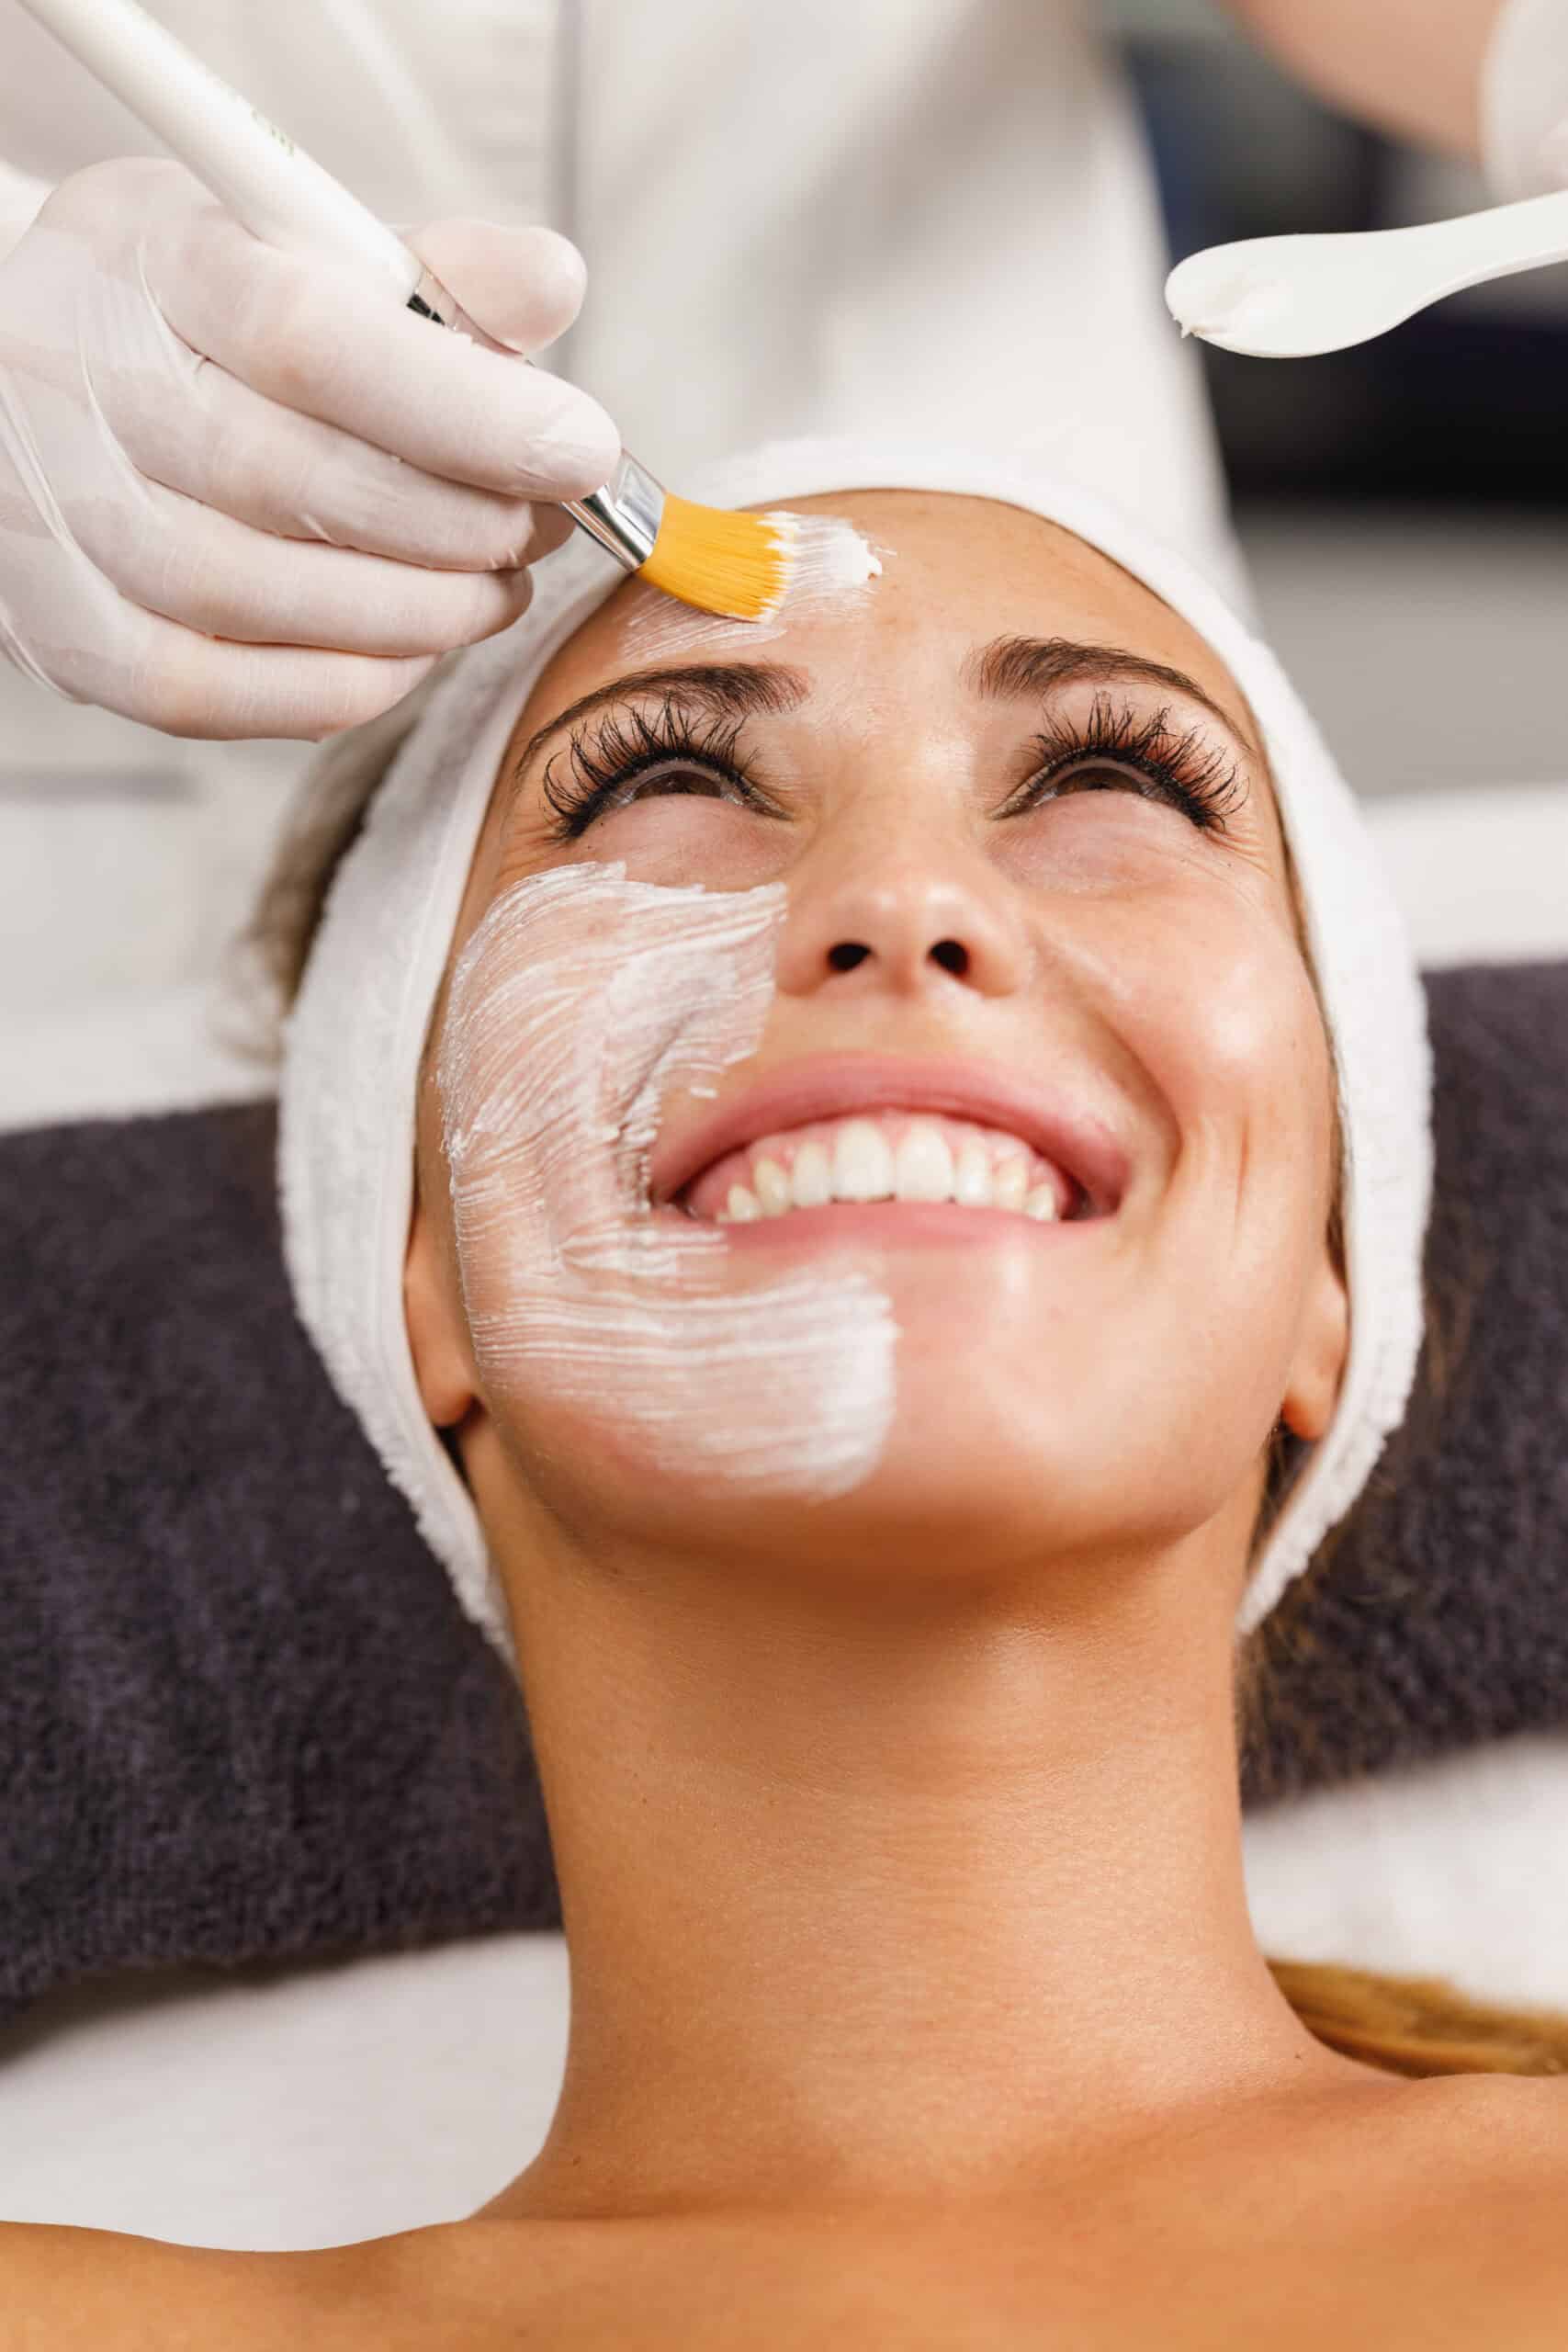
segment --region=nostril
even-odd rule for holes
[[[932,958],[943,968],[961,977],[968,972],[970,959],[968,951],[961,943],[952,939],[944,939],[935,944],[930,951]]]
[[[831,968],[837,971],[847,971],[854,968],[869,956],[871,950],[863,944],[851,941],[836,944],[829,952],[828,960]]]

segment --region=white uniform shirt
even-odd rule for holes
[[[557,363],[609,407],[629,447],[673,485],[698,459],[767,437],[864,429],[953,435],[1046,458],[1130,504],[1156,527],[1221,570],[1230,559],[1218,471],[1195,356],[1182,347],[1160,300],[1164,252],[1156,192],[1125,91],[1071,0],[150,0],[153,13],[385,218],[409,226],[446,212],[552,221],[581,243],[591,269],[587,311]],[[17,6],[0,0],[0,158],[51,183],[92,161],[161,147]]]

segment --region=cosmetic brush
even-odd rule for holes
[[[67,48],[104,87],[124,103],[261,243],[303,254],[329,254],[384,277],[410,309],[495,351],[507,350],[478,326],[389,228],[132,0],[21,0],[21,5]],[[709,508],[671,494],[633,458],[624,453],[612,478],[590,497],[565,503],[566,511],[629,573],[637,572],[671,597],[707,612],[747,621],[764,618],[778,607],[790,583],[795,537],[789,520]]]
[[[1344,348],[1372,339],[1446,296],[1490,280],[1568,259],[1568,192],[1553,193],[1436,222],[1360,232],[1291,234],[1235,242],[1196,253],[1172,270],[1165,286],[1167,304],[1182,331],[1239,354],[1273,357],[1307,356]]]

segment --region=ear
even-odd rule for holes
[[[1325,1250],[1314,1271],[1303,1315],[1302,1333],[1290,1379],[1280,1409],[1281,1419],[1297,1437],[1314,1441],[1322,1437],[1332,1419],[1343,1376],[1349,1343],[1349,1312],[1347,1290]]]
[[[460,1312],[460,1288],[456,1268],[450,1264],[442,1232],[422,1196],[415,1197],[403,1283],[406,1326],[420,1394],[429,1418],[438,1429],[460,1423],[476,1399],[465,1324]]]

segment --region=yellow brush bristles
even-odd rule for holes
[[[747,620],[762,620],[779,605],[789,584],[793,536],[773,518],[706,507],[666,492],[655,545],[639,575],[678,600],[708,613]]]

